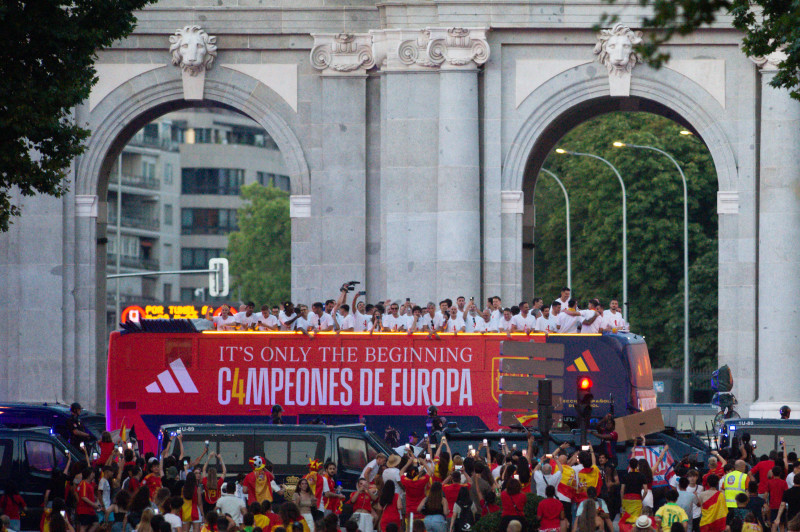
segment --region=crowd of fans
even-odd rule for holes
[[[598,434],[605,442],[600,453],[588,445],[570,453],[568,443],[543,454],[531,434],[524,450],[500,441],[500,448],[492,448],[486,440],[473,442],[465,454],[453,453],[445,436],[440,437],[438,446],[412,432],[407,443],[398,445],[392,455],[379,454],[363,468],[355,491],[346,495],[337,479],[336,463],[311,460],[308,473],[293,486],[279,485],[272,473],[272,464],[259,455],[250,458],[251,472],[228,479],[223,455],[210,452],[208,444],[200,457],[185,457],[181,433],[166,436],[169,441],[161,455],[139,455],[131,445],[116,445],[106,431],[91,458],[83,445],[85,463],[69,456],[64,469],[55,471],[44,498],[43,532],[287,532],[373,532],[462,532],[471,530],[480,518],[499,511],[500,519],[494,530],[516,532],[537,529],[546,532],[766,532],[800,531],[800,462],[795,452],[787,452],[782,438],[779,448],[759,457],[746,434],[701,464],[689,455],[676,462],[666,458],[669,448],[665,446],[654,464],[643,458],[617,464],[613,418],[607,415]],[[18,531],[25,504],[12,480],[0,498],[3,532]],[[539,495],[535,522],[529,522],[528,494]],[[636,451],[647,443],[645,435],[637,438],[630,456],[647,456]],[[427,430],[441,429],[433,422]],[[439,419],[435,410],[429,417]]]
[[[407,298],[405,302],[388,300],[373,304],[360,300],[366,292],[355,292],[350,306],[346,303],[348,284],[341,286],[339,299],[313,303],[310,308],[304,304],[295,305],[291,302],[285,302],[282,308],[277,305],[261,305],[261,312],[255,312],[256,303],[248,302],[240,305],[239,312],[233,313],[228,305],[222,305],[220,315],[206,315],[217,330],[253,330],[318,332],[322,331],[367,332],[485,333],[489,332],[500,333],[593,333],[627,331],[629,326],[624,319],[617,299],[610,299],[608,310],[597,299],[589,299],[586,309],[581,311],[568,286],[563,288],[560,296],[549,305],[544,305],[542,298],[533,298],[532,302],[523,301],[511,307],[504,307],[499,296],[490,297],[482,309],[473,298],[457,297],[454,305],[452,299],[444,299],[437,304],[429,301],[424,308]]]

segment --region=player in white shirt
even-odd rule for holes
[[[488,308],[483,310],[482,317],[485,323],[486,332],[498,332],[497,321],[492,318],[491,312]]]
[[[382,326],[385,331],[405,331],[405,324],[406,326],[405,318],[399,315],[399,304],[395,302],[390,304],[388,309],[388,313],[383,316],[382,321]]]
[[[304,305],[300,305],[298,313],[287,323],[293,330],[300,331],[307,335],[309,330],[313,328],[312,327],[308,319],[309,314],[308,307]]]
[[[362,301],[358,301],[358,297],[366,295],[366,291],[359,291],[354,295],[351,306],[353,311],[352,314],[354,321],[354,331],[359,332],[367,331],[371,319],[366,310],[366,303]]]
[[[532,313],[529,312],[529,304],[526,302],[519,303],[520,313],[512,317],[512,332],[525,332],[527,333],[535,331],[536,320]]]
[[[552,333],[557,332],[551,323],[550,318],[550,307],[548,306],[541,307],[542,315],[536,319],[536,324],[535,331],[541,333]]]
[[[280,330],[284,331],[293,330],[294,328],[294,322],[291,321],[295,319],[299,316],[295,311],[295,308],[292,302],[284,302],[284,310],[280,311],[278,316],[278,320],[280,323]]]
[[[576,307],[577,303],[574,299],[570,299],[566,309],[562,307],[557,320],[558,332],[563,334],[572,333],[578,333],[578,326],[582,318]]]
[[[422,308],[414,304],[411,311],[412,313],[407,323],[407,330],[409,333],[422,332],[425,321],[423,314]]]
[[[219,316],[214,316],[212,320],[216,329],[219,330],[231,330],[235,329],[236,323],[234,316],[230,314],[230,307],[227,305],[222,305],[221,312]]]
[[[596,334],[600,332],[600,328],[602,321],[602,310],[598,310],[599,304],[599,300],[593,299],[588,302],[589,309],[580,312],[582,318],[581,325],[581,334]]]
[[[499,296],[493,296],[491,299],[491,306],[490,304],[491,312],[491,319],[499,324],[499,322],[503,315],[502,301]]]
[[[513,316],[510,309],[506,308],[503,312],[502,316],[498,322],[498,332],[505,332],[510,333],[512,328],[512,322]]]
[[[612,299],[609,304],[610,308],[604,311],[604,318],[602,326],[603,330],[610,332],[625,331],[629,330],[629,325],[624,319],[622,313],[619,308],[618,299]]]
[[[567,309],[569,304],[571,291],[569,287],[564,287],[561,291],[561,296],[556,300],[560,302],[562,312]],[[551,304],[551,314],[553,314],[553,309]]]
[[[437,316],[436,309],[436,305],[432,302],[427,303],[426,311],[422,315],[419,322],[418,329],[422,331],[429,332],[435,332],[436,328],[435,321]]]
[[[353,315],[349,311],[350,307],[346,304],[342,304],[338,309],[337,313],[337,317],[340,320],[334,325],[341,331],[349,332],[354,330],[355,322]]]
[[[449,318],[446,325],[446,332],[451,333],[455,333],[464,332],[466,327],[465,321],[460,314],[457,307],[451,307],[449,310]]]
[[[310,325],[314,330],[323,331],[328,331],[333,330],[334,326],[333,319],[330,315],[324,312],[324,305],[320,302],[316,302],[312,304],[312,312],[309,316],[308,321]]]
[[[247,329],[255,327],[258,322],[258,317],[254,310],[255,306],[255,302],[247,302],[245,305],[245,310],[234,315],[234,318],[240,329]]]
[[[487,332],[488,327],[482,316],[478,311],[476,305],[471,301],[468,306],[467,314],[464,320],[466,325],[466,332],[474,333],[482,333]]]
[[[260,313],[256,314],[257,318],[257,328],[260,330],[277,330],[280,325],[278,321],[277,317],[270,313],[269,305],[262,305]]]

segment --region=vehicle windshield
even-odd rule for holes
[[[635,387],[641,389],[652,389],[653,385],[652,370],[648,350],[645,343],[638,343],[627,345],[627,352],[628,360],[631,371],[631,384]]]

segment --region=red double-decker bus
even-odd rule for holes
[[[188,333],[114,332],[110,337],[107,382],[107,425],[110,430],[118,429],[125,420],[148,450],[155,448],[159,426],[178,423],[267,423],[272,405],[281,404],[285,422],[307,423],[318,418],[329,424],[365,421],[371,429],[381,432],[385,426],[421,431],[429,405],[436,405],[440,413],[466,430],[498,428],[499,364],[503,342],[552,342],[565,344],[565,375],[572,371],[591,373],[595,385],[596,415],[604,415],[613,400],[617,414],[656,406],[648,353],[642,338],[631,334],[584,335],[502,334],[440,334],[436,338],[423,333],[318,333],[312,337],[292,332],[201,332]],[[565,378],[563,398],[566,405],[576,394],[574,379]]]

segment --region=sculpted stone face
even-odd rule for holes
[[[187,26],[182,29],[177,30],[174,35],[170,37],[172,60],[173,65],[179,66],[183,70],[195,75],[202,71],[210,69],[216,54],[217,47],[215,43],[216,38],[210,36],[198,26]]]
[[[610,63],[616,68],[622,69],[626,67],[630,61],[633,45],[627,35],[619,35],[610,37],[606,45]]]

